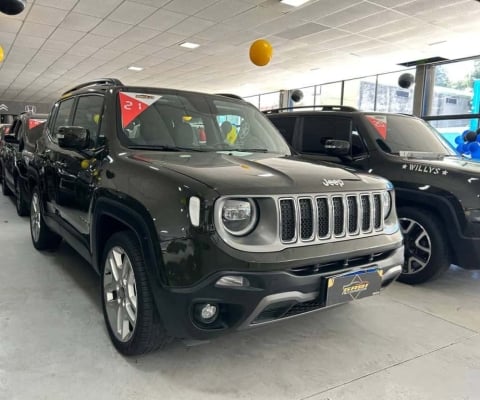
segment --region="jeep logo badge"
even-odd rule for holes
[[[343,187],[344,185],[344,184],[343,180],[339,179],[323,179],[323,185],[328,187],[329,186],[336,186]]]

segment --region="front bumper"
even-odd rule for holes
[[[250,328],[318,310],[326,307],[326,277],[350,272],[375,268],[380,271],[382,289],[388,286],[401,274],[404,257],[404,246],[396,247],[380,254],[372,254],[348,260],[348,264],[343,260],[322,264],[298,266],[282,271],[251,272],[247,271],[218,271],[194,286],[186,288],[171,288],[165,291],[163,298],[157,305],[167,330],[172,336],[185,339],[205,340],[232,331]],[[200,323],[195,317],[195,305],[215,302],[219,307],[219,315],[215,323],[208,325]],[[218,287],[214,284],[224,275],[240,275],[247,279],[250,285],[246,287]]]

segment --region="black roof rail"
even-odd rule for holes
[[[220,95],[221,96],[233,98],[233,99],[244,100],[241,96],[235,94],[227,93],[216,93],[216,95]]]
[[[86,87],[98,85],[123,85],[123,83],[119,80],[115,78],[100,78],[102,79],[98,79],[80,84],[70,89],[62,94],[62,96],[63,96],[69,93]]]
[[[335,111],[354,112],[359,110],[355,108],[350,106],[336,105],[312,105],[308,106],[297,106],[281,108],[274,109],[262,111],[267,114],[278,113],[284,111],[292,111],[304,109],[308,109],[316,111]]]

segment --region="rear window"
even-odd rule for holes
[[[400,155],[404,152],[410,151],[448,154],[452,154],[451,150],[440,138],[434,128],[421,119],[400,115],[376,114],[366,114],[366,118],[373,127],[377,136],[376,141],[380,148],[384,151],[391,154]]]

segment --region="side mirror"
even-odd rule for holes
[[[7,134],[9,135],[4,135],[4,140],[6,143],[13,144],[18,144],[19,142],[15,136],[16,135]]]
[[[350,154],[350,142],[343,140],[333,140],[331,139],[326,141],[324,147],[327,154],[335,156],[345,156]]]
[[[61,148],[76,150],[83,150],[87,148],[89,144],[89,133],[87,129],[83,127],[77,126],[62,126],[58,128],[56,135],[58,143]]]

